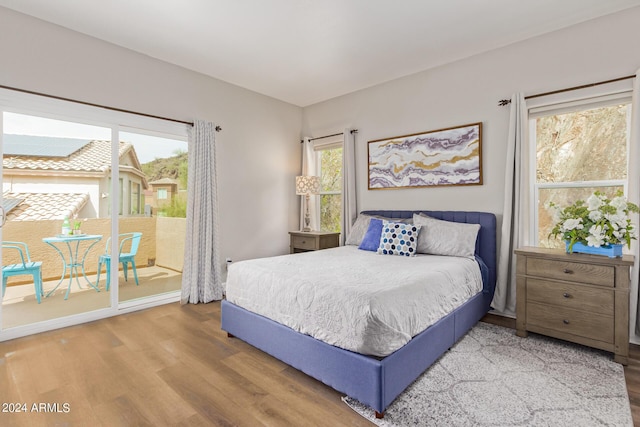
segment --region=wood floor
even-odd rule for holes
[[[262,426],[368,426],[372,425],[341,402],[339,393],[237,339],[229,339],[220,328],[220,303],[185,305],[171,304],[83,325],[0,343],[0,426],[40,426],[49,425],[90,426]],[[634,420],[640,426],[640,347],[632,346],[629,365],[625,370]],[[489,316],[485,320],[512,328],[511,320]]]
[[[363,426],[372,425],[341,402],[339,393],[237,339],[227,337],[220,327],[220,303],[181,306],[176,303],[73,327],[0,343],[0,403],[6,406],[10,404],[26,405],[26,413],[6,413],[3,409],[15,411],[15,407],[0,407],[0,426],[33,426],[56,425],[85,426],[228,426],[273,426],[332,425]],[[31,412],[34,404],[50,404],[47,413]]]

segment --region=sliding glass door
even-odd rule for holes
[[[7,220],[2,228],[3,253],[2,263],[7,279],[3,284],[2,315],[2,328],[7,329],[79,314],[110,307],[109,296],[96,280],[98,260],[111,230],[111,224],[106,199],[102,197],[109,180],[111,153],[110,128],[5,111],[3,115],[3,143],[2,202]]]
[[[89,321],[155,305],[179,300],[185,235],[187,157],[186,126],[128,114],[108,112],[87,106],[73,107],[61,101],[39,103],[36,97],[12,97],[0,90],[1,133],[0,146],[3,156],[1,200],[6,219],[0,233],[2,239],[3,297],[0,306],[0,340]]]
[[[120,140],[122,145],[119,168],[122,191],[122,211],[119,217],[119,269],[118,273],[119,301],[133,303],[179,291],[181,286],[186,223],[187,183],[187,141],[174,138],[145,134],[142,130],[120,131]]]

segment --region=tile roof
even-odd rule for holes
[[[7,155],[3,157],[3,165],[5,173],[11,173],[11,170],[55,171],[68,172],[100,172],[107,173],[111,164],[111,141],[104,141],[95,140],[89,142],[80,149],[65,157],[28,156],[22,155]],[[120,159],[134,147],[129,143],[120,142],[119,153]]]
[[[171,178],[166,177],[148,183],[151,185],[178,185],[178,180],[173,179]]]
[[[4,192],[3,199],[23,200],[7,213],[7,221],[53,220],[64,219],[65,215],[71,218],[76,217],[82,208],[89,200],[89,194],[85,193],[22,193]]]

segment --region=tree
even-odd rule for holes
[[[551,240],[547,238],[554,225],[551,211],[547,208],[550,202],[561,207],[572,205],[579,200],[585,200],[597,189],[611,198],[622,186],[600,187],[575,187],[574,183],[586,181],[602,181],[625,180],[627,176],[627,121],[629,104],[621,104],[541,117],[536,120],[536,182],[540,184],[550,183],[559,184],[552,188],[540,188],[538,195],[538,240],[541,245],[559,248],[563,243],[558,240]]]
[[[320,158],[321,178],[320,223],[322,231],[341,232],[342,178],[342,147],[319,151]]]

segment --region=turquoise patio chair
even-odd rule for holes
[[[137,253],[142,234],[141,232],[133,232],[131,233],[123,233],[118,236],[119,242],[119,252],[118,263],[122,263],[125,280],[126,282],[128,279],[128,265],[131,264],[131,265],[137,287],[139,284],[135,262],[135,257]],[[100,276],[102,270],[102,266],[106,265],[106,290],[110,290],[111,253],[110,255],[111,237],[106,241],[105,253],[101,255],[99,259],[96,283],[99,284]],[[123,252],[127,249],[128,247],[128,252]]]
[[[8,277],[22,275],[32,275],[33,277],[36,298],[38,303],[41,303],[41,297],[43,293],[42,274],[41,270],[42,262],[35,262],[31,261],[30,254],[26,243],[20,242],[5,241],[1,243],[3,251],[8,250],[17,251],[21,261],[17,263],[3,266],[2,269],[2,296],[4,298]]]

